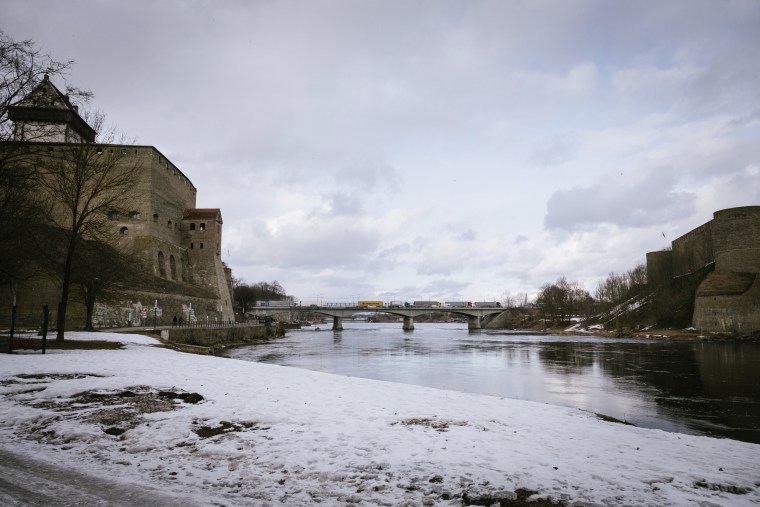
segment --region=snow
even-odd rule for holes
[[[760,446],[737,441],[643,429],[600,420],[593,414],[564,407],[334,375],[231,359],[187,354],[160,347],[154,338],[131,334],[101,333],[69,333],[67,339],[115,340],[126,344],[124,350],[56,351],[0,356],[0,449],[33,458],[65,463],[74,470],[176,496],[183,503],[249,505],[275,504],[462,505],[466,498],[514,498],[514,491],[524,488],[538,492],[532,497],[599,505],[760,505]],[[103,430],[121,424],[107,419],[128,409],[130,397],[109,405],[98,405],[98,399],[127,390],[158,399],[158,391],[202,394],[202,402],[174,400],[175,410],[152,409],[133,421],[122,435],[109,435]],[[201,427],[228,430],[204,439]]]

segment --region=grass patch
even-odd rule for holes
[[[531,500],[530,497],[539,493],[526,488],[519,488],[514,493],[514,498],[506,498],[499,496],[491,496],[487,495],[471,497],[466,494],[462,498],[464,506],[484,506],[491,507],[495,506],[504,507],[563,507],[567,505],[559,500],[556,502],[549,498],[539,498]]]
[[[260,426],[255,422],[250,421],[240,422],[220,421],[219,425],[217,426],[200,425],[199,421],[193,421],[195,427],[191,430],[202,439],[211,438],[220,435],[233,432],[240,432],[250,430],[259,430],[264,431],[271,428],[267,426]]]
[[[46,349],[51,350],[115,350],[124,348],[124,344],[118,342],[94,340],[69,340],[59,341],[48,338],[46,341]],[[14,338],[14,342],[13,346],[14,350],[21,347],[17,346],[17,342],[22,342],[23,348],[27,349],[33,345],[38,350],[42,350],[42,339],[26,339],[28,338],[18,339]]]
[[[419,426],[431,428],[439,432],[447,432],[451,426],[466,426],[469,424],[465,421],[442,421],[429,418],[411,418],[396,422],[391,423],[392,426],[399,423],[405,426]]]

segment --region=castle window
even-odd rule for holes
[[[129,232],[127,227],[121,227],[120,230],[120,234],[123,235],[128,235],[128,231]]]
[[[109,219],[112,220],[118,220],[119,216],[119,213],[116,211],[111,211],[109,214]]]
[[[158,254],[158,261],[159,273],[162,278],[166,278],[166,272],[163,252],[159,251]]]
[[[168,228],[172,229],[172,225],[173,225],[171,220],[168,220],[167,223]]]
[[[153,216],[153,220],[154,222],[158,222],[159,216],[158,214],[154,214]]]
[[[140,218],[140,213],[137,211],[132,211],[130,215],[131,219],[135,220],[139,220]]]
[[[191,231],[196,229],[196,224],[194,223],[190,223],[190,229]]]
[[[194,247],[194,243],[191,242],[190,245],[190,249],[193,249]]]
[[[200,223],[199,227],[201,231],[204,231],[205,229],[205,223]]]
[[[121,152],[122,155],[126,155],[127,153],[127,149],[122,149]]]
[[[171,278],[172,280],[176,280],[177,278],[176,264],[175,259],[173,255],[170,255],[170,259],[169,259]]]
[[[199,244],[199,248],[202,249],[203,249],[204,245],[202,242]]]

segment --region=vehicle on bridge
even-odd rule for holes
[[[441,303],[438,301],[414,301],[413,304],[414,307],[441,307]]]
[[[367,308],[376,308],[383,307],[384,305],[383,301],[358,301],[357,307]]]
[[[278,308],[288,308],[298,306],[295,301],[287,300],[262,300],[255,303],[255,307]]]
[[[458,308],[463,308],[472,307],[473,303],[469,301],[452,301],[450,302],[445,302],[443,306],[445,307]]]
[[[500,307],[502,306],[500,302],[494,301],[490,301],[492,302],[474,302],[473,301],[472,306],[478,308],[489,308]]]

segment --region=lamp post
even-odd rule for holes
[[[154,332],[157,328],[157,300],[156,298],[154,305]]]

